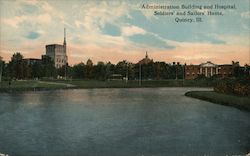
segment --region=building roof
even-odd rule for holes
[[[218,65],[221,66],[232,66],[232,64],[220,64],[222,65]]]
[[[147,64],[153,62],[153,59],[149,59],[147,52],[146,53],[145,58],[144,58],[137,63],[140,64]]]
[[[191,64],[189,65],[185,65],[188,66],[192,66],[199,67],[201,65],[195,65]]]
[[[50,45],[46,45],[46,47],[49,46],[63,46],[65,45],[57,44],[48,44]]]
[[[34,58],[25,58],[22,60],[37,60],[38,61],[42,59]]]
[[[205,67],[216,67],[217,65],[209,61],[205,62],[207,63],[201,63],[200,66]]]

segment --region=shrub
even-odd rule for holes
[[[250,80],[249,78],[247,79],[233,79],[221,80],[221,82],[218,82],[214,87],[214,91],[221,93],[230,94],[234,94],[244,96],[250,96]]]

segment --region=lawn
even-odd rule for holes
[[[53,82],[57,82],[66,83],[72,84],[80,88],[125,88],[123,87],[128,88],[133,87],[131,88],[142,87],[211,87],[213,84],[214,83],[210,81],[198,80],[184,80],[181,79],[177,80],[142,80],[140,86],[138,80],[130,80],[127,82],[124,80],[107,80],[103,81],[99,80],[71,80],[73,81],[65,80],[53,80]]]
[[[245,97],[233,95],[231,95],[219,93],[212,91],[191,91],[184,94],[187,96],[199,99],[211,102],[218,104],[224,105],[231,106],[238,108],[242,110],[250,111],[250,97]]]
[[[0,91],[17,91],[38,90],[47,90],[58,89],[79,88],[129,88],[150,87],[210,87],[212,83],[208,83],[204,81],[184,80],[186,81],[180,80],[147,80],[141,81],[141,85],[140,86],[139,81],[135,80],[131,80],[126,82],[125,80],[108,80],[104,81],[98,80],[44,80],[40,81],[30,80],[24,80],[22,81],[12,81],[10,86],[8,81],[6,81],[0,82]]]
[[[66,88],[68,87],[64,84],[56,83],[49,83],[41,81],[38,81],[25,80],[21,81],[12,81],[10,85],[9,86],[9,82],[7,81],[0,82],[0,91],[18,91],[35,90],[42,90],[57,89],[61,89]]]

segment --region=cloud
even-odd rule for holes
[[[147,49],[150,48],[168,49],[175,48],[172,46],[168,45],[166,41],[165,40],[161,38],[156,35],[148,33],[149,34],[137,34],[129,37],[129,38],[134,44],[138,43],[143,45],[143,47]]]
[[[53,13],[53,9],[47,2],[43,1],[18,1],[17,0],[16,5],[14,1],[12,3],[12,11],[8,14],[12,14],[12,16],[6,17],[0,17],[2,18],[1,22],[6,25],[10,26],[14,28],[19,28],[20,24],[24,23],[25,22],[31,24],[46,24],[50,23],[52,18],[51,15],[55,15],[55,13],[54,11]],[[61,12],[57,12],[56,14],[59,14]],[[4,5],[8,5],[10,4],[6,4]]]
[[[100,32],[100,29],[104,27],[107,23],[113,24],[117,23],[117,20],[122,16],[126,15],[128,16],[129,9],[126,3],[125,2],[121,2],[117,4],[113,1],[102,1],[98,2],[94,1],[88,1],[88,3],[81,4],[77,6],[73,5],[74,9],[72,12],[72,16],[75,20],[74,23],[78,29],[82,25],[86,31],[91,32]]]
[[[199,41],[201,42],[205,42],[215,44],[224,44],[226,43],[225,38],[221,37],[222,36],[217,34],[211,33],[198,33],[200,34],[196,34],[198,35],[193,38],[196,38],[196,41],[195,42]]]
[[[171,41],[171,44],[175,46],[177,48],[173,49],[165,50],[164,49],[156,51],[153,56],[158,60],[169,61],[177,61],[190,64],[190,63],[194,64],[198,64],[202,62],[211,61],[218,64],[225,63],[226,63],[230,64],[232,60],[239,61],[244,64],[248,61],[249,45],[240,45],[235,43],[240,42],[236,36],[236,38],[225,36],[221,36],[221,38],[227,39],[233,41],[229,42],[228,43],[226,39],[226,44],[199,43],[201,42],[192,43],[186,42]]]
[[[217,40],[222,40],[228,45],[241,45],[242,47],[246,46],[250,47],[249,44],[250,44],[249,41],[249,36],[244,34],[245,35],[241,34],[236,35],[238,36],[232,35],[227,35],[229,34],[221,35],[213,34],[215,38],[219,39]]]
[[[158,16],[153,16],[153,10],[143,10],[139,8],[141,2],[111,1],[84,1],[75,0],[69,1],[64,0],[60,1],[35,0],[1,1],[0,9],[5,13],[0,14],[0,19],[1,25],[0,30],[1,52],[12,54],[15,51],[21,51],[27,57],[40,57],[44,52],[44,47],[46,44],[57,43],[61,44],[63,41],[63,27],[65,26],[67,30],[67,37],[68,53],[70,64],[77,63],[87,60],[89,57],[96,61],[102,60],[115,62],[126,59],[135,63],[145,55],[145,51],[149,50],[149,56],[155,60],[164,61],[180,61],[194,63],[210,60],[216,63],[221,62],[229,63],[232,59],[236,59],[242,62],[248,62],[249,40],[246,35],[249,29],[248,23],[245,18],[249,18],[249,13],[241,9],[241,4],[237,9],[237,14],[228,13],[223,17],[204,17],[204,22],[197,24],[194,23],[190,24],[177,24],[171,19],[174,17]],[[3,50],[2,46],[7,47]],[[238,28],[242,25],[242,29]]]
[[[36,39],[40,37],[41,36],[40,33],[32,31],[27,34],[29,35],[26,35],[26,38],[34,40],[32,39]]]
[[[36,0],[27,0],[29,1],[25,0],[19,0],[20,3],[31,5],[35,5],[39,2]]]
[[[21,4],[20,11],[20,13],[25,14],[32,14],[37,12],[38,11],[38,7],[32,4]]]
[[[250,19],[250,11],[245,12],[241,13],[241,17],[243,18]]]
[[[100,61],[106,62],[111,61],[112,63],[116,63],[122,60],[127,60],[136,63],[138,62],[139,58],[143,58],[145,56],[145,52],[144,49],[137,49],[131,48],[126,50],[126,52],[123,51],[125,50],[119,47],[120,46],[112,47],[101,47],[97,45],[91,44],[87,44],[89,45],[84,45],[83,47],[79,45],[71,45],[69,48],[72,50],[69,53],[69,58],[70,64],[75,64],[81,62],[85,62],[90,58],[94,63],[98,63],[96,62]]]
[[[18,25],[27,19],[27,16],[15,16],[14,18],[6,19],[8,18],[3,19],[2,22],[7,25],[11,26],[15,28],[18,28]]]
[[[54,8],[50,5],[48,4],[50,3],[44,2],[43,1],[42,7],[43,11],[48,12],[54,11],[53,10]]]
[[[2,20],[3,24],[5,24],[15,28],[18,28],[20,24],[24,22],[36,24],[47,24],[51,22],[51,18],[50,14],[46,14],[48,13],[44,14],[41,14],[37,16],[29,16],[25,15],[21,16],[16,16],[12,18],[5,18]]]
[[[78,20],[76,20],[75,23],[76,27],[79,28],[82,26],[84,26],[84,24]]]
[[[138,34],[146,34],[146,31],[143,29],[139,27],[135,26],[131,25],[133,26],[126,26],[122,27],[121,32],[122,30],[122,35],[125,36],[132,36]]]
[[[46,13],[47,14],[42,14],[37,16],[35,21],[38,23],[43,23],[47,24],[51,22],[51,18],[50,14]],[[32,19],[34,19],[33,16]]]

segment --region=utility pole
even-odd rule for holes
[[[63,44],[64,48],[65,60],[65,66],[64,71],[65,69],[64,73],[65,71],[64,75],[65,73],[65,81],[67,78],[66,79],[67,76],[67,72],[66,74],[67,70],[66,72],[67,68],[67,64],[68,64],[67,60],[66,56],[67,58],[66,53],[67,50],[66,47],[67,49],[66,44],[66,30],[64,27],[64,40]]]
[[[141,63],[139,63],[139,86],[141,86]]]
[[[126,78],[126,83],[128,83],[128,62],[125,64],[127,65]]]
[[[177,65],[175,65],[175,69],[176,73],[175,71],[176,75],[176,81],[178,79],[177,74]]]
[[[65,70],[64,68],[65,72],[65,81],[67,78],[66,79],[67,75],[67,62],[65,65]]]
[[[185,74],[185,68],[186,64],[183,65],[183,71],[182,69],[183,73],[183,85],[184,87]]]
[[[0,83],[2,81],[2,77],[3,69],[3,62],[4,61],[0,60]]]

